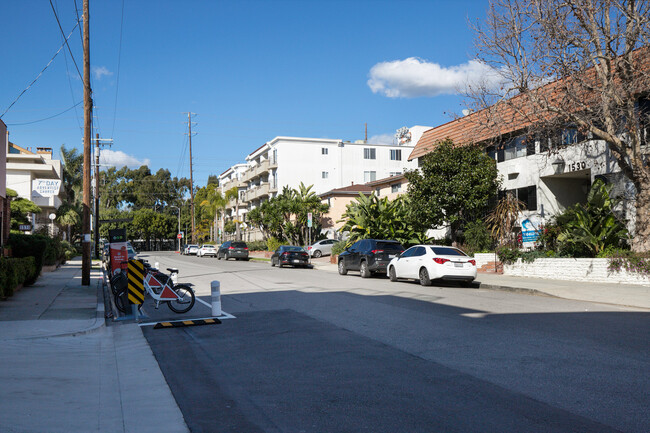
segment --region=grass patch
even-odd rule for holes
[[[270,262],[271,259],[269,258],[263,258],[253,257],[249,257],[249,260],[253,261],[257,261]]]

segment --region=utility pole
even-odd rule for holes
[[[100,238],[99,229],[99,168],[100,146],[105,144],[112,145],[112,139],[100,139],[98,132],[96,135],[94,151],[95,151],[95,165],[94,176],[95,180],[94,197],[94,225],[95,233],[94,231],[95,249],[94,253],[96,258],[100,259],[99,250],[99,242]]]
[[[90,286],[91,257],[90,218],[90,168],[91,160],[90,155],[91,147],[90,143],[91,137],[92,103],[90,85],[89,22],[89,0],[83,0],[83,50],[84,114],[84,142],[83,177],[83,202],[82,225],[83,240],[82,241],[82,286]]]
[[[188,112],[188,126],[189,148],[190,171],[191,193],[190,209],[191,213],[191,240],[193,244],[196,243],[195,226],[195,214],[194,203],[193,180],[192,141],[192,133],[191,126],[192,122],[191,117],[194,113]]]

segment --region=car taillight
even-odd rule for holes
[[[476,261],[472,259],[473,260],[470,260],[467,262],[474,266],[476,266]]]
[[[246,250],[248,250],[248,247],[243,248]]]
[[[289,255],[288,254],[288,252],[284,252],[280,255],[285,256]]]
[[[312,248],[312,246],[307,247],[308,250],[311,250]]]
[[[231,250],[235,249],[235,248],[231,246],[227,249]]]
[[[433,261],[439,264],[444,264],[446,262],[450,261],[449,259],[441,258],[436,257],[436,258],[433,259]]]
[[[380,253],[384,252],[384,250],[380,250],[376,249],[375,250],[371,250],[371,253],[376,254],[376,253]]]

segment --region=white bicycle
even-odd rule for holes
[[[166,303],[169,308],[174,312],[180,314],[187,312],[195,305],[195,295],[193,290],[188,284],[173,284],[172,275],[177,274],[178,270],[174,268],[166,268],[171,273],[167,275],[153,268],[146,268],[143,284],[146,293],[150,295],[154,300],[156,304],[155,308],[158,309],[161,303]],[[126,288],[117,293],[114,298],[116,306],[120,312],[125,313],[127,307],[124,303]]]

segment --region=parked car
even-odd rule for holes
[[[331,253],[332,246],[339,241],[332,239],[325,239],[317,242],[307,247],[307,251],[310,256],[316,258],[327,255],[330,255]]]
[[[223,259],[227,260],[231,258],[235,258],[237,260],[249,260],[249,251],[246,243],[241,241],[227,241],[221,244],[217,252],[217,259]]]
[[[216,257],[217,251],[216,247],[213,245],[209,244],[205,244],[201,246],[201,247],[198,251],[197,255],[198,257],[202,257],[209,256]]]
[[[362,278],[367,278],[376,273],[380,273],[385,274],[389,262],[398,254],[404,251],[404,247],[398,241],[390,240],[364,239],[356,242],[339,255],[338,262],[338,270],[340,275],[346,275],[350,270],[359,271]]]
[[[276,266],[283,267],[284,265],[299,266],[307,267],[309,264],[309,255],[302,247],[296,246],[283,245],[277,248],[271,257],[271,266]]]
[[[135,259],[138,253],[135,250],[130,242],[127,242],[127,248],[128,260],[130,260]]]
[[[458,281],[466,285],[470,284],[477,276],[476,261],[459,249],[454,247],[433,245],[415,245],[391,260],[388,267],[388,274],[391,281],[396,281],[401,278],[419,280],[421,285],[426,286],[431,285],[432,280],[438,279],[452,281]]]
[[[199,250],[199,246],[195,244],[189,244],[186,246],[185,253],[187,255],[197,255]]]

